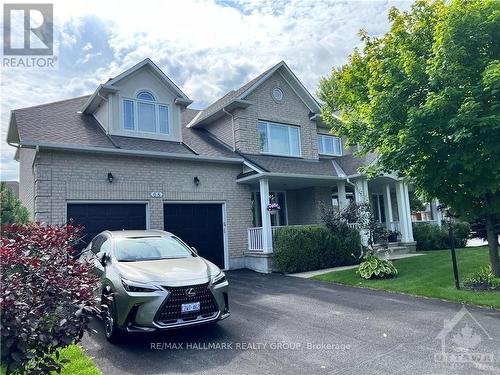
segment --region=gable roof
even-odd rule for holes
[[[187,96],[161,69],[148,58],[146,58],[132,67],[123,72],[117,76],[109,80],[104,84],[99,85],[95,92],[90,96],[88,100],[83,106],[81,110],[84,113],[92,113],[102,101],[103,99],[100,94],[119,91],[115,86],[115,85],[125,78],[143,68],[150,68],[153,73],[166,85],[172,89],[177,96],[175,103],[187,106],[193,102]]]
[[[183,130],[183,143],[177,142],[110,135],[106,134],[93,116],[78,112],[82,105],[88,100],[89,95],[66,100],[11,111],[12,112],[8,135],[7,142],[13,145],[31,147],[39,146],[46,147],[80,149],[88,149],[95,152],[108,151],[132,152],[136,154],[145,154],[152,153],[170,155],[178,157],[185,156],[191,158],[200,157],[238,160],[242,161],[241,157],[216,140],[205,129],[189,129],[184,126],[199,111],[187,109],[182,112]]]
[[[200,112],[188,125],[188,127],[198,127],[211,122],[223,115],[222,110],[231,110],[238,107],[246,107],[252,103],[244,99],[256,89],[279,69],[283,74],[285,79],[291,86],[304,103],[313,113],[318,114],[321,110],[318,103],[296,76],[284,61],[280,61],[279,63],[268,69],[247,83],[236,90],[232,90]]]

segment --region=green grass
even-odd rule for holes
[[[455,290],[454,283],[450,250],[421,252],[425,255],[393,261],[399,273],[395,279],[365,280],[355,273],[356,269],[332,272],[313,277],[318,280],[370,288],[380,289],[448,300],[470,304],[483,305],[500,309],[500,292],[476,292],[468,290]],[[457,258],[460,281],[462,282],[467,275],[477,270],[482,266],[489,264],[488,251],[487,247],[457,249]]]
[[[84,352],[80,345],[72,345],[60,350],[60,359],[64,358],[70,360],[70,362],[66,364],[60,374],[63,375],[102,375],[102,372],[93,364],[91,360]],[[5,375],[5,369],[2,365],[1,371],[1,375]]]

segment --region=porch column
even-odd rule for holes
[[[262,233],[262,245],[264,253],[272,253],[272,237],[271,220],[270,213],[267,209],[269,202],[269,186],[268,179],[263,178],[259,180],[260,197],[261,209]]]
[[[402,182],[399,180],[396,184],[396,192],[397,204],[399,220],[399,229],[401,233],[401,238],[402,242],[409,242],[408,235],[408,223],[407,216],[409,216],[406,211],[405,190]]]
[[[384,190],[384,207],[386,219],[386,226],[387,230],[392,230],[393,215],[392,208],[392,202],[391,198],[390,185],[386,183]]]
[[[430,206],[432,215],[432,219],[435,220],[438,226],[441,227],[442,223],[441,222],[441,218],[440,213],[437,207],[439,206],[439,202],[437,199],[433,199],[430,203]]]
[[[341,210],[346,208],[348,204],[347,205],[346,192],[345,185],[345,181],[341,181],[337,182],[337,191],[339,202],[339,209]]]
[[[408,186],[407,184],[403,184],[404,191],[404,195],[406,208],[407,216],[406,215],[408,230],[408,239],[409,243],[414,241],[413,234],[412,223],[411,214],[411,210],[409,200],[409,193]]]
[[[355,199],[356,203],[360,204],[365,203],[369,203],[369,199],[368,186],[367,179],[362,179],[355,181]]]
[[[369,203],[368,183],[366,178],[364,178],[354,182],[355,186],[354,190],[355,194],[355,200],[357,204],[362,204]],[[361,241],[364,246],[368,246],[369,236],[368,231],[364,230],[360,230]]]

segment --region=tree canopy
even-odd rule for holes
[[[367,171],[373,174],[384,172],[399,171],[414,184],[418,191],[427,198],[437,198],[466,220],[486,219],[493,229],[498,221],[500,206],[500,2],[492,0],[417,1],[408,12],[402,12],[393,7],[389,13],[390,29],[384,36],[372,37],[363,31],[359,34],[365,46],[352,52],[347,63],[321,81],[318,95],[323,104],[322,116],[335,134],[345,137],[349,144],[360,144],[363,153],[375,152],[379,155],[378,162]],[[496,269],[498,273],[498,248],[496,248]],[[493,231],[490,241],[496,238]]]
[[[1,215],[0,222],[2,225],[15,223],[18,224],[26,224],[29,220],[29,213],[27,209],[22,205],[21,201],[17,198],[9,187],[3,182],[0,185],[0,207]]]

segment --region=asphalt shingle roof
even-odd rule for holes
[[[376,160],[377,155],[374,153],[369,153],[362,157],[355,156],[352,154],[345,155],[334,159],[342,169],[347,175],[353,175],[359,173],[358,168],[369,165]]]
[[[88,100],[89,96],[84,96],[76,98],[42,105],[15,110],[13,111],[18,128],[20,140],[24,142],[29,141],[33,142],[58,143],[72,145],[90,146],[99,147],[114,147],[113,144],[107,137],[95,118],[83,115],[77,113]]]
[[[310,160],[264,155],[242,154],[247,160],[268,172],[277,173],[299,174],[321,176],[327,176],[334,177],[338,176],[331,159]]]
[[[240,158],[240,156],[218,141],[207,131],[203,129],[189,129],[184,126],[200,111],[187,108],[182,114],[182,123],[183,143],[176,142],[111,135],[107,135],[94,117],[78,113],[90,96],[84,96],[76,98],[12,111],[15,117],[21,142],[48,143],[87,147],[119,148],[126,150],[141,150],[183,154],[198,154],[203,156],[226,157]]]

